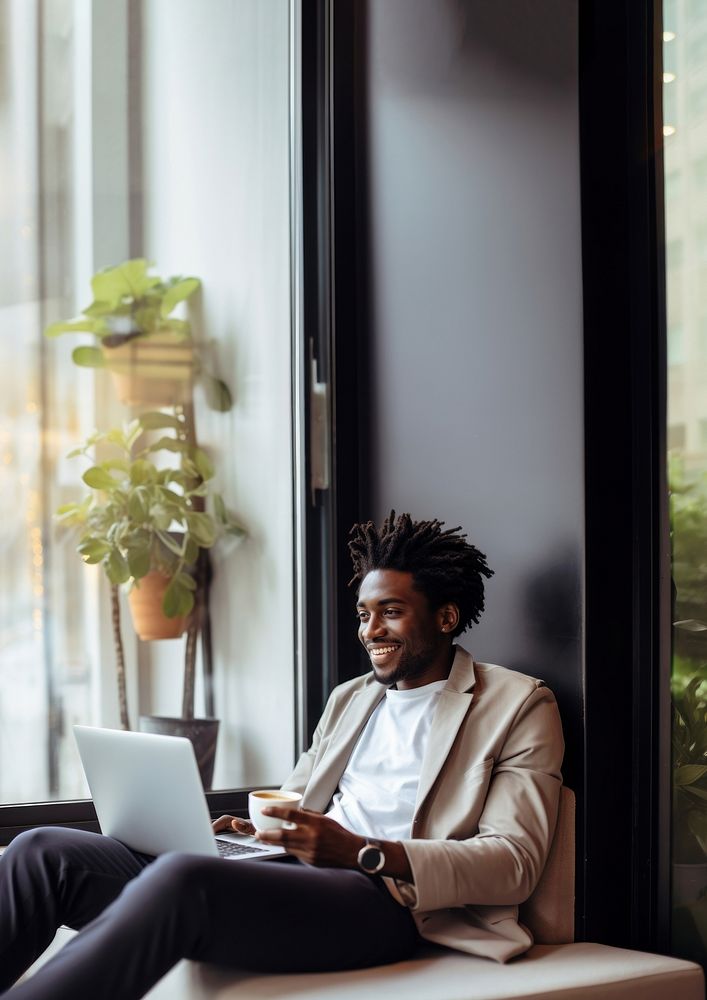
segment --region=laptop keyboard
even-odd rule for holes
[[[217,839],[216,841],[218,852],[221,857],[231,857],[241,855],[249,855],[267,852],[267,848],[263,848],[250,845],[246,845],[223,841]]]

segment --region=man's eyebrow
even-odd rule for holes
[[[397,597],[387,597],[379,600],[375,602],[378,607],[393,604],[405,605],[408,603],[405,599]],[[366,603],[359,600],[357,603],[357,608],[366,608]]]

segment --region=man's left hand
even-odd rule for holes
[[[322,867],[356,868],[358,852],[366,843],[365,838],[348,831],[335,821],[319,813],[288,807],[273,806],[263,810],[263,814],[279,818],[295,825],[294,829],[281,829],[258,831],[255,837],[262,842],[284,847],[288,853],[309,864]]]

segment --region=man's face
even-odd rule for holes
[[[373,571],[367,574],[360,586],[357,608],[359,623],[358,637],[367,650],[376,679],[387,686],[395,683],[400,689],[416,687],[447,676],[451,662],[450,653],[449,619],[445,609],[431,610],[427,597],[414,587],[412,573],[386,569]]]

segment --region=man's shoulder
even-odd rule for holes
[[[378,684],[372,671],[370,671],[362,675],[353,678],[341,683],[334,688],[331,693],[330,698],[337,700],[347,699],[349,696],[362,690]]]
[[[494,663],[475,661],[474,666],[476,674],[485,680],[487,685],[497,685],[506,687],[510,686],[529,691],[536,688],[546,686],[545,681],[510,668]]]
[[[508,667],[489,662],[474,660],[469,652],[462,647],[458,646],[456,666],[458,661],[459,672],[457,677],[466,679],[473,673],[473,683],[482,686],[486,689],[498,692],[503,691],[508,694],[512,692],[521,697],[529,695],[538,688],[545,688],[550,693],[543,680]]]

